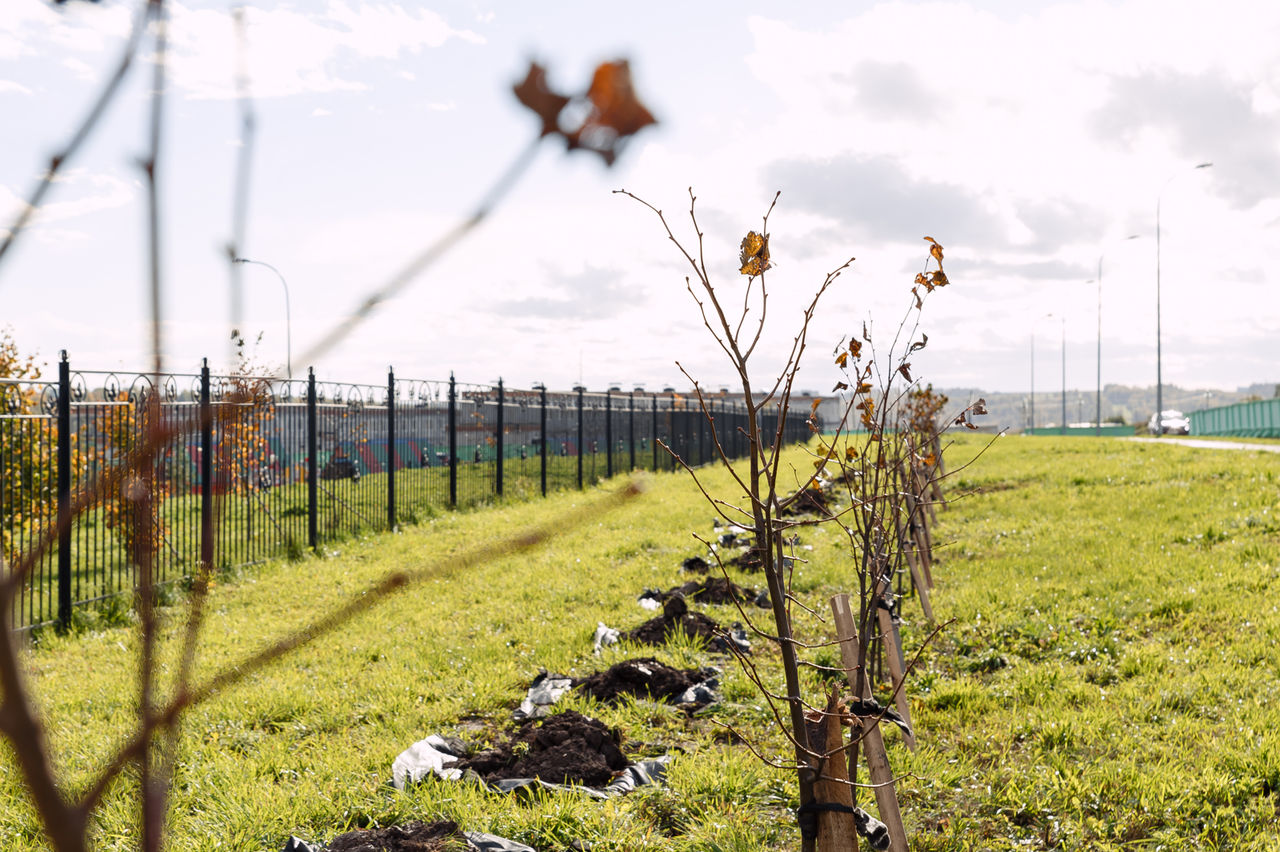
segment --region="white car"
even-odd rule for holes
[[[1190,420],[1179,411],[1175,410],[1165,410],[1157,414],[1153,413],[1148,423],[1148,430],[1153,434],[1165,434],[1188,435],[1190,431]]]

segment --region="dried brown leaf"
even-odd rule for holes
[[[570,98],[559,94],[550,89],[546,76],[546,69],[532,61],[524,80],[513,87],[514,94],[521,103],[538,115],[542,123],[541,135],[546,136],[559,131],[558,120],[559,114],[569,102]]]

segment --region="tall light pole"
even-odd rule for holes
[[[1035,424],[1034,370],[1035,352],[1035,322],[1031,324],[1030,339],[1030,401],[1029,405],[1030,421],[1030,426],[1028,430],[1028,434],[1034,434]],[[1036,321],[1054,317],[1052,313],[1048,313],[1038,318]]]
[[[1102,298],[1103,262],[1105,255],[1105,250],[1098,259],[1097,288],[1097,366],[1096,389],[1095,436],[1101,436],[1101,361],[1102,323],[1101,316]],[[1136,234],[1123,238],[1127,241],[1138,239],[1141,235]]]
[[[291,313],[289,292],[286,280],[282,273],[269,263],[245,258],[234,258],[233,263],[245,263],[263,266],[274,272],[279,279],[283,287],[285,296],[286,316],[287,362],[287,377],[292,380],[291,355]]]
[[[1061,324],[1062,334],[1061,338],[1062,354],[1062,383],[1061,402],[1062,416],[1060,434],[1067,435],[1067,414],[1066,391],[1066,355],[1065,332],[1065,314],[1061,316]]]
[[[1030,385],[1029,406],[1030,412],[1028,434],[1033,436],[1035,427],[1034,398],[1034,326],[1030,334]]]
[[[1162,419],[1163,406],[1162,381],[1161,311],[1161,275],[1160,252],[1161,239],[1160,218],[1161,203],[1163,194],[1169,185],[1181,172],[1175,172],[1166,181],[1157,197],[1156,220],[1157,272],[1156,278],[1157,288],[1156,312],[1157,324],[1157,398],[1156,402],[1157,434],[1162,434],[1163,430],[1160,426]],[[1196,170],[1212,167],[1212,162],[1206,162],[1195,165]]]

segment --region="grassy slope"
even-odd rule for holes
[[[1007,438],[952,482],[950,495],[981,486],[945,511],[935,610],[957,621],[925,655],[912,690],[922,749],[912,756],[890,735],[890,760],[905,773],[903,800],[915,849],[1075,848],[1280,849],[1275,823],[1280,774],[1280,711],[1276,711],[1280,513],[1275,454],[1202,451],[1105,439]],[[659,474],[647,494],[610,516],[591,513],[589,493],[440,517],[398,535],[344,543],[337,558],[264,566],[217,590],[205,640],[205,665],[228,661],[360,589],[390,568],[422,564],[493,536],[573,510],[584,510],[583,524],[543,551],[497,561],[459,577],[443,573],[189,715],[176,791],[172,849],[276,850],[290,833],[321,841],[350,826],[443,816],[550,850],[582,837],[598,849],[772,849],[795,845],[791,778],[763,766],[710,722],[644,703],[614,709],[573,705],[624,729],[630,754],[676,753],[669,786],[605,804],[556,795],[518,804],[462,786],[431,782],[399,794],[386,784],[395,753],[430,732],[491,736],[539,668],[585,674],[637,652],[623,647],[592,658],[589,638],[597,621],[628,628],[648,617],[633,601],[642,588],[680,583],[679,561],[697,551],[688,532],[709,530],[710,513],[685,478]],[[119,735],[131,700],[131,633],[117,629],[48,642],[29,656],[68,781],[82,784]],[[811,532],[812,561],[798,570],[799,585],[817,606],[842,587],[843,556],[833,532]],[[715,715],[783,753],[743,675],[728,666],[724,702]],[[15,770],[0,759],[0,849],[39,849],[28,808],[15,793]],[[123,784],[101,814],[98,849],[128,849],[133,808]],[[906,645],[914,649],[924,632],[915,603],[907,604]],[[682,667],[707,659],[694,648],[673,648],[658,656]],[[980,445],[968,438],[950,452],[951,465]],[[712,608],[713,618],[734,620],[730,608]]]
[[[920,849],[1014,848],[1017,842],[1066,848],[1279,849],[1280,711],[1275,710],[1280,634],[1280,460],[1265,452],[1208,451],[1109,440],[1005,438],[957,483],[984,493],[954,503],[944,530],[953,543],[945,562],[938,614],[958,621],[930,656],[918,694],[928,747],[910,764],[924,780],[913,782],[908,809],[923,817]]]

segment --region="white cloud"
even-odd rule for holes
[[[59,20],[57,13],[47,4],[35,2],[18,3],[10,2],[0,7],[0,60],[8,60],[38,52],[30,42],[32,32],[57,24]]]
[[[328,109],[317,107],[311,113],[311,117],[325,117],[330,116],[334,113]]]
[[[484,39],[472,31],[452,29],[441,15],[428,10],[408,11],[398,5],[359,3],[352,4],[338,0],[331,0],[322,19],[332,23],[334,31],[344,31],[339,43],[363,57],[372,58],[395,59],[404,50],[416,52],[424,48],[437,47],[454,38],[477,44],[483,43]]]
[[[368,89],[369,85],[356,61],[373,59],[396,60],[405,54],[438,47],[453,39],[479,44],[484,40],[472,31],[452,28],[442,16],[429,10],[408,10],[398,5],[341,2],[332,0],[318,16],[284,7],[269,9],[251,8],[245,13],[250,84],[253,96],[259,98]],[[235,97],[232,75],[237,50],[230,16],[219,10],[193,10],[175,4],[171,29],[173,76],[178,86],[193,98],[220,99]]]
[[[0,60],[40,55],[52,46],[55,50],[96,54],[119,41],[131,30],[133,23],[133,5],[73,3],[56,9],[52,4],[35,0],[18,0],[5,3],[0,8]]]
[[[41,227],[73,220],[95,213],[120,208],[132,203],[139,193],[137,181],[128,181],[108,174],[92,174],[83,169],[72,169],[58,175],[54,182],[56,186],[49,196],[58,200],[70,195],[66,200],[47,201],[39,209],[29,226]],[[0,185],[0,221],[11,222],[28,202],[6,187]]]
[[[19,83],[12,81],[0,79],[0,95],[10,94],[33,95],[32,90]]]
[[[92,65],[85,61],[76,57],[67,57],[62,62],[63,67],[71,71],[74,76],[81,80],[95,82],[99,79],[99,73]]]
[[[330,0],[319,15],[285,5],[272,8],[249,7],[246,12],[247,42],[252,93],[258,98],[367,89],[364,71],[357,64],[362,60],[394,60],[457,40],[479,45],[485,40],[472,30],[453,28],[441,14],[409,5]],[[116,52],[133,25],[132,5],[69,4],[58,11],[40,0],[7,0],[0,11],[0,61],[26,56],[63,55],[62,64],[84,79],[96,79],[93,59]],[[236,97],[234,82],[237,49],[232,19],[224,8],[203,8],[172,2],[168,29],[170,73],[177,89],[193,99],[223,99]]]

